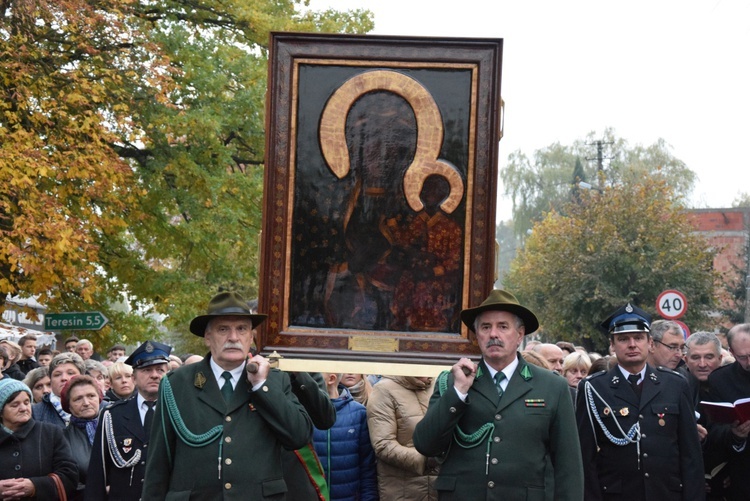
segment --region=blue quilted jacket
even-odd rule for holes
[[[339,386],[340,396],[332,401],[336,410],[336,423],[328,430],[314,429],[313,442],[329,484],[331,501],[378,501],[378,497],[375,456],[371,445],[367,423],[366,408],[361,404],[353,400],[348,390],[344,386]]]

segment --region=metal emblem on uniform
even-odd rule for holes
[[[629,415],[629,410],[627,407],[623,407],[625,408],[620,409],[619,414],[624,417]]]
[[[614,376],[612,379],[612,383],[614,384],[618,384],[619,382],[619,376]]]
[[[123,441],[123,445],[126,446],[130,446],[132,443],[132,439],[130,438],[125,438]]]
[[[666,423],[664,419],[664,413],[657,414],[658,418],[659,416],[658,424],[663,427]]]
[[[629,302],[624,310],[628,313],[632,313],[634,311],[633,308]]]
[[[657,381],[657,377],[655,373],[651,372],[653,373],[650,373],[650,377],[652,381]]]
[[[605,407],[603,410],[603,414],[608,417],[611,412],[611,409],[609,407]]]
[[[148,341],[146,345],[145,350],[148,353],[152,353],[154,350],[154,346],[152,345],[150,341]]]
[[[199,372],[195,375],[194,384],[196,388],[202,389],[206,382],[207,381],[205,377],[202,373],[203,372]]]

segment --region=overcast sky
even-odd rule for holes
[[[505,135],[500,144],[500,167],[504,166],[510,153],[519,149],[528,155],[557,141],[567,145],[593,131],[600,133],[608,126],[631,144],[651,145],[660,137],[672,146],[672,153],[700,176],[690,201],[694,207],[729,207],[741,192],[750,193],[750,31],[750,1],[746,0],[589,0],[431,0],[311,0],[311,7],[317,9],[330,6],[338,9],[367,8],[375,14],[375,34],[387,35],[504,38],[502,96],[506,103]],[[499,181],[498,218],[511,218],[511,206]]]

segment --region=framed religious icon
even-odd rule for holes
[[[440,364],[479,353],[475,342],[459,319],[460,310],[482,303],[495,281],[495,213],[498,143],[501,136],[500,87],[502,40],[414,38],[373,36],[274,33],[271,38],[269,74],[260,310],[270,314],[259,335],[259,349],[265,354],[275,350],[285,357]]]

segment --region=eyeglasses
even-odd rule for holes
[[[655,341],[658,343],[664,346],[668,349],[673,352],[681,352],[682,354],[686,354],[687,352],[687,347],[684,345],[679,346],[677,345],[668,345],[664,343],[661,341]]]

